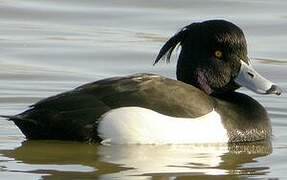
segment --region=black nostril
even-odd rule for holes
[[[281,95],[282,91],[282,90],[279,86],[275,85],[272,85],[270,89],[265,92],[268,94],[272,94]]]
[[[248,75],[252,78],[254,78],[254,74],[250,73],[252,72],[247,72]]]

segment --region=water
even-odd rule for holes
[[[281,85],[285,92],[281,97],[256,95],[244,89],[242,91],[257,99],[268,111],[272,121],[274,135],[271,142],[233,146],[219,145],[193,145],[147,146],[143,145],[115,146],[92,145],[75,142],[47,141],[27,141],[13,123],[0,119],[0,179],[109,179],[113,178],[124,179],[172,179],[176,177],[183,179],[195,178],[202,179],[224,178],[228,179],[249,178],[286,178],[287,126],[286,120],[287,116],[286,90],[287,64],[287,2],[282,0],[272,1],[221,1],[209,0],[205,1],[183,0],[175,1],[165,0],[151,1],[139,0],[133,1],[123,0],[119,1],[113,0],[100,1],[86,0],[81,1],[69,0],[52,1],[48,0],[0,0],[0,114],[15,114],[25,110],[27,106],[41,99],[78,86],[84,83],[97,80],[106,77],[142,72],[151,72],[174,78],[175,70],[175,62],[168,65],[162,63],[156,66],[151,66],[159,49],[166,39],[183,26],[195,21],[218,18],[223,18],[231,21],[242,27],[246,34],[249,46],[249,56],[255,59],[253,63],[256,69],[265,76]]]

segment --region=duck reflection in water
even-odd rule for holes
[[[116,178],[132,179],[136,177],[143,180],[147,177],[171,177],[188,176],[206,178],[210,178],[214,175],[221,177],[242,177],[242,175],[266,175],[269,171],[269,167],[259,162],[252,165],[252,163],[257,161],[256,158],[266,156],[272,152],[272,147],[269,141],[221,145],[204,144],[198,145],[116,145],[107,146],[92,144],[52,141],[26,141],[19,147],[13,150],[1,150],[2,157],[9,158],[7,161],[3,160],[0,163],[2,170],[9,172],[22,172],[36,174],[40,174],[43,179],[64,178],[72,177],[91,178],[95,177],[104,178]],[[69,170],[65,170],[67,165]]]

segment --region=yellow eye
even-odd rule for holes
[[[216,50],[214,53],[214,54],[217,59],[221,59],[223,57],[223,53],[219,50]]]

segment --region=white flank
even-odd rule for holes
[[[223,125],[219,114],[215,110],[201,117],[195,118],[180,118],[172,117],[161,114],[149,109],[138,107],[124,107],[111,110],[102,115],[99,121],[98,132],[104,143],[119,144],[183,144],[206,143],[228,143],[228,137],[227,132]]]

